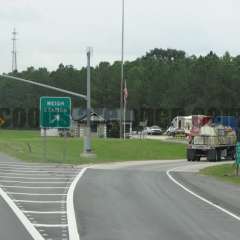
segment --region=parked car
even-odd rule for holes
[[[164,132],[163,131],[159,126],[150,126],[152,127],[147,127],[143,130],[145,134],[152,135],[160,135]]]
[[[184,134],[186,135],[186,133],[184,129],[177,129],[173,126],[171,126],[166,130],[165,134],[169,136],[175,136],[179,134],[185,135]]]

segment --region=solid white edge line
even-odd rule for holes
[[[24,214],[17,206],[9,197],[2,189],[1,187],[0,190],[0,196],[4,199],[7,204],[12,210],[15,214],[26,229],[30,235],[31,235],[34,240],[44,240],[44,239],[41,235],[33,225]]]
[[[69,240],[80,240],[80,237],[78,231],[74,206],[74,191],[76,187],[78,182],[84,174],[89,168],[87,167],[88,168],[83,168],[75,178],[69,188],[67,198],[67,216],[68,224],[69,236]]]
[[[170,173],[175,171],[178,168],[175,168],[168,170],[166,173],[170,180],[172,181],[183,189],[187,192],[194,196],[195,197],[208,204],[216,208],[230,216],[239,221],[240,221],[240,216],[237,215],[222,207],[199,195],[189,189],[175,179]]]

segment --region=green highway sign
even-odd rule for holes
[[[43,128],[70,128],[71,124],[71,98],[69,97],[41,97],[40,100],[40,127]]]
[[[236,162],[239,166],[240,164],[240,142],[238,142],[236,146]]]

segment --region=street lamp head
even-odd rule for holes
[[[93,47],[87,47],[86,50],[87,54],[90,54],[91,57],[93,54]]]

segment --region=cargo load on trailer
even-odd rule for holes
[[[188,161],[200,161],[201,157],[206,157],[210,161],[219,161],[223,158],[228,158],[235,159],[235,148],[237,140],[237,132],[236,134],[237,128],[236,121],[231,117],[220,116],[216,118],[213,118],[206,116],[197,117],[193,118],[193,127],[190,135],[189,142],[187,149],[187,157]],[[227,121],[227,119],[231,119],[231,122]]]

